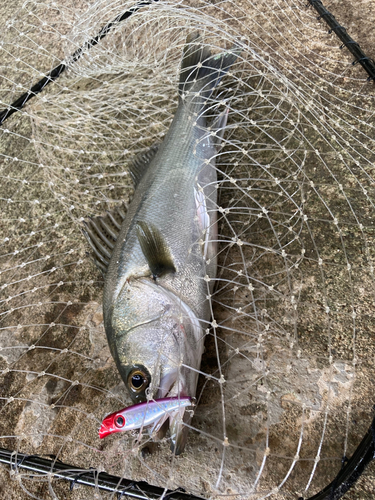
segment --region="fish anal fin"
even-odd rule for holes
[[[149,267],[154,278],[163,276],[163,275],[176,272],[175,266],[167,244],[164,238],[158,229],[153,224],[142,221],[137,222],[137,236],[143,253],[147,261]]]
[[[207,207],[206,198],[202,188],[198,185],[198,190],[194,188],[195,201],[196,205],[196,211],[198,223],[199,228],[204,239],[204,244],[202,250],[203,256],[205,260],[207,257],[208,249],[210,234],[210,218]]]
[[[135,156],[132,160],[129,165],[129,171],[134,183],[135,187],[138,185],[153,158],[154,158],[159,148],[159,144],[154,144],[150,149],[145,152],[140,153]]]
[[[126,209],[125,204],[107,212],[104,216],[90,217],[84,221],[82,231],[92,250],[92,256],[95,264],[104,275],[106,273],[113,249],[123,221],[125,217]]]
[[[218,150],[221,146],[221,145],[227,123],[229,111],[229,108],[226,108],[216,117],[211,126],[211,129],[215,134],[212,139],[212,141]]]

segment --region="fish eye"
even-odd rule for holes
[[[136,369],[131,372],[128,378],[128,383],[131,390],[138,393],[145,389],[149,385],[149,381],[147,375],[142,371],[138,369]]]
[[[117,428],[122,428],[125,424],[125,418],[121,415],[120,415],[116,417],[114,422]]]

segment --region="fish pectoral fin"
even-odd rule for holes
[[[125,205],[122,205],[108,212],[103,216],[91,217],[84,221],[84,227],[82,231],[92,250],[92,256],[95,264],[104,275],[106,273],[110,258],[123,221],[125,217],[126,209]]]
[[[134,183],[135,187],[138,185],[153,158],[154,158],[159,148],[159,144],[154,144],[148,151],[144,152],[138,154],[134,157],[129,165],[129,171]]]
[[[152,274],[154,278],[162,276],[166,274],[177,272],[167,244],[164,238],[158,229],[152,224],[141,221],[137,223],[137,236],[143,253],[146,259]]]

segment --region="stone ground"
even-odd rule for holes
[[[101,307],[102,280],[86,256],[86,248],[76,220],[61,196],[81,204],[81,213],[93,213],[94,198],[100,199],[101,178],[90,179],[90,204],[85,205],[83,193],[73,187],[73,174],[66,172],[62,178],[60,164],[43,171],[33,168],[43,160],[43,148],[34,147],[26,138],[38,137],[37,122],[32,127],[28,119],[16,116],[10,123],[19,136],[2,136],[1,153],[10,157],[2,162],[8,181],[2,185],[2,234],[10,236],[3,246],[5,297],[10,297],[0,332],[1,394],[0,432],[2,447],[27,453],[54,454],[63,461],[84,467],[98,467],[112,473],[173,488],[182,485],[198,495],[216,498],[220,496],[258,498],[246,493],[259,472],[265,452],[265,437],[271,452],[262,476],[261,491],[281,483],[293,461],[302,424],[305,432],[299,460],[284,487],[270,498],[295,499],[304,494],[301,485],[306,484],[325,424],[327,428],[310,496],[326,485],[338,469],[347,428],[346,453],[350,456],[372,420],[375,347],[373,280],[365,257],[374,258],[374,234],[372,209],[355,185],[355,178],[373,194],[373,187],[362,170],[351,164],[352,173],[340,171],[341,163],[319,144],[320,150],[330,158],[329,167],[341,181],[357,219],[349,213],[338,188],[312,153],[306,157],[305,174],[321,186],[319,194],[342,219],[341,233],[335,232],[312,186],[301,191],[310,225],[300,225],[305,257],[289,278],[272,278],[272,270],[281,262],[272,253],[263,257],[251,247],[222,252],[223,278],[234,281],[233,274],[258,258],[252,277],[267,276],[287,298],[255,289],[263,323],[271,326],[262,356],[244,332],[254,331],[253,317],[242,313],[250,300],[240,277],[237,291],[222,290],[217,299],[215,319],[221,326],[219,349],[226,381],[226,435],[231,446],[223,448],[221,427],[221,386],[213,378],[199,381],[201,398],[185,454],[179,458],[171,457],[167,441],[156,444],[144,437],[141,445],[132,437],[98,442],[96,431],[103,415],[126,403],[127,397],[108,350],[103,331]],[[291,80],[297,63],[281,42],[284,32],[273,20],[276,13],[282,21],[283,9],[275,2],[254,2],[256,9],[248,13],[245,21],[272,51],[277,49],[284,68],[289,64]],[[374,11],[370,0],[353,2],[331,1],[329,8],[368,54],[374,55]],[[330,47],[337,47],[338,41],[323,32],[311,11],[306,10],[306,26],[311,40],[298,47],[299,53],[314,54],[319,64],[311,78],[317,78],[318,66],[326,77],[327,59],[332,66]],[[36,68],[46,71],[64,54],[54,48],[61,38],[47,32],[39,39],[46,51],[30,52],[25,72],[16,76],[26,86],[38,79]],[[24,477],[21,483],[9,480],[9,470],[1,468],[0,498],[28,499],[26,489],[41,499],[54,498],[48,483]],[[267,223],[248,221],[248,229],[243,230],[244,216],[234,214],[222,231],[231,227],[242,232],[241,239],[263,247],[270,246]],[[51,25],[56,14],[60,29],[70,33],[84,5],[66,0],[58,2],[65,18],[57,11],[47,11]],[[372,464],[346,499],[373,499],[375,472]],[[58,498],[93,499],[94,490],[77,486],[70,494],[68,484],[55,482],[52,487]],[[202,371],[217,376],[216,348],[212,335],[207,340]],[[364,109],[373,107],[374,87],[368,87],[350,105],[358,105],[355,120],[365,117]],[[222,191],[222,206],[241,206],[241,191],[233,189]],[[0,5],[0,16],[5,22],[25,3],[17,0]],[[26,192],[16,177],[14,156],[26,159],[22,175],[30,181]],[[3,77],[12,80],[13,53],[6,53],[2,62]],[[129,197],[129,181],[115,186],[112,199]],[[336,51],[337,61],[333,73],[352,59],[345,51]],[[235,15],[247,2],[221,4],[227,13]],[[347,90],[356,83],[338,78],[337,97],[349,95],[338,88],[340,84]],[[298,322],[288,301],[294,293],[298,298]],[[282,334],[295,324],[294,347]],[[221,486],[215,486],[225,450],[225,460]],[[25,195],[25,205],[6,202],[11,192],[20,201]],[[265,207],[274,204],[271,194],[263,194]],[[348,70],[346,76],[361,76],[358,66]],[[312,127],[308,135],[312,143],[319,140]],[[11,270],[27,260],[27,271]],[[300,254],[299,243],[291,246],[290,254]],[[324,257],[323,274],[318,261],[319,255]],[[285,198],[284,212],[293,211]],[[354,333],[356,363],[352,363]],[[329,317],[322,312],[327,306],[332,310]],[[270,373],[260,381],[266,365]],[[353,273],[345,272],[348,259]],[[268,25],[262,14],[271,13]],[[353,327],[352,309],[358,314]],[[34,104],[33,114],[38,115],[38,104]],[[53,186],[47,184],[52,179],[60,184]],[[322,87],[322,99],[328,96]],[[19,257],[18,249],[28,257]],[[330,354],[335,362],[327,362]]]

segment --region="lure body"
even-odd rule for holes
[[[177,398],[164,398],[137,404],[111,414],[105,417],[99,430],[99,436],[101,440],[105,437],[114,433],[138,429],[149,426],[160,427],[166,419],[178,412],[183,411],[188,407],[193,405],[190,398]]]

